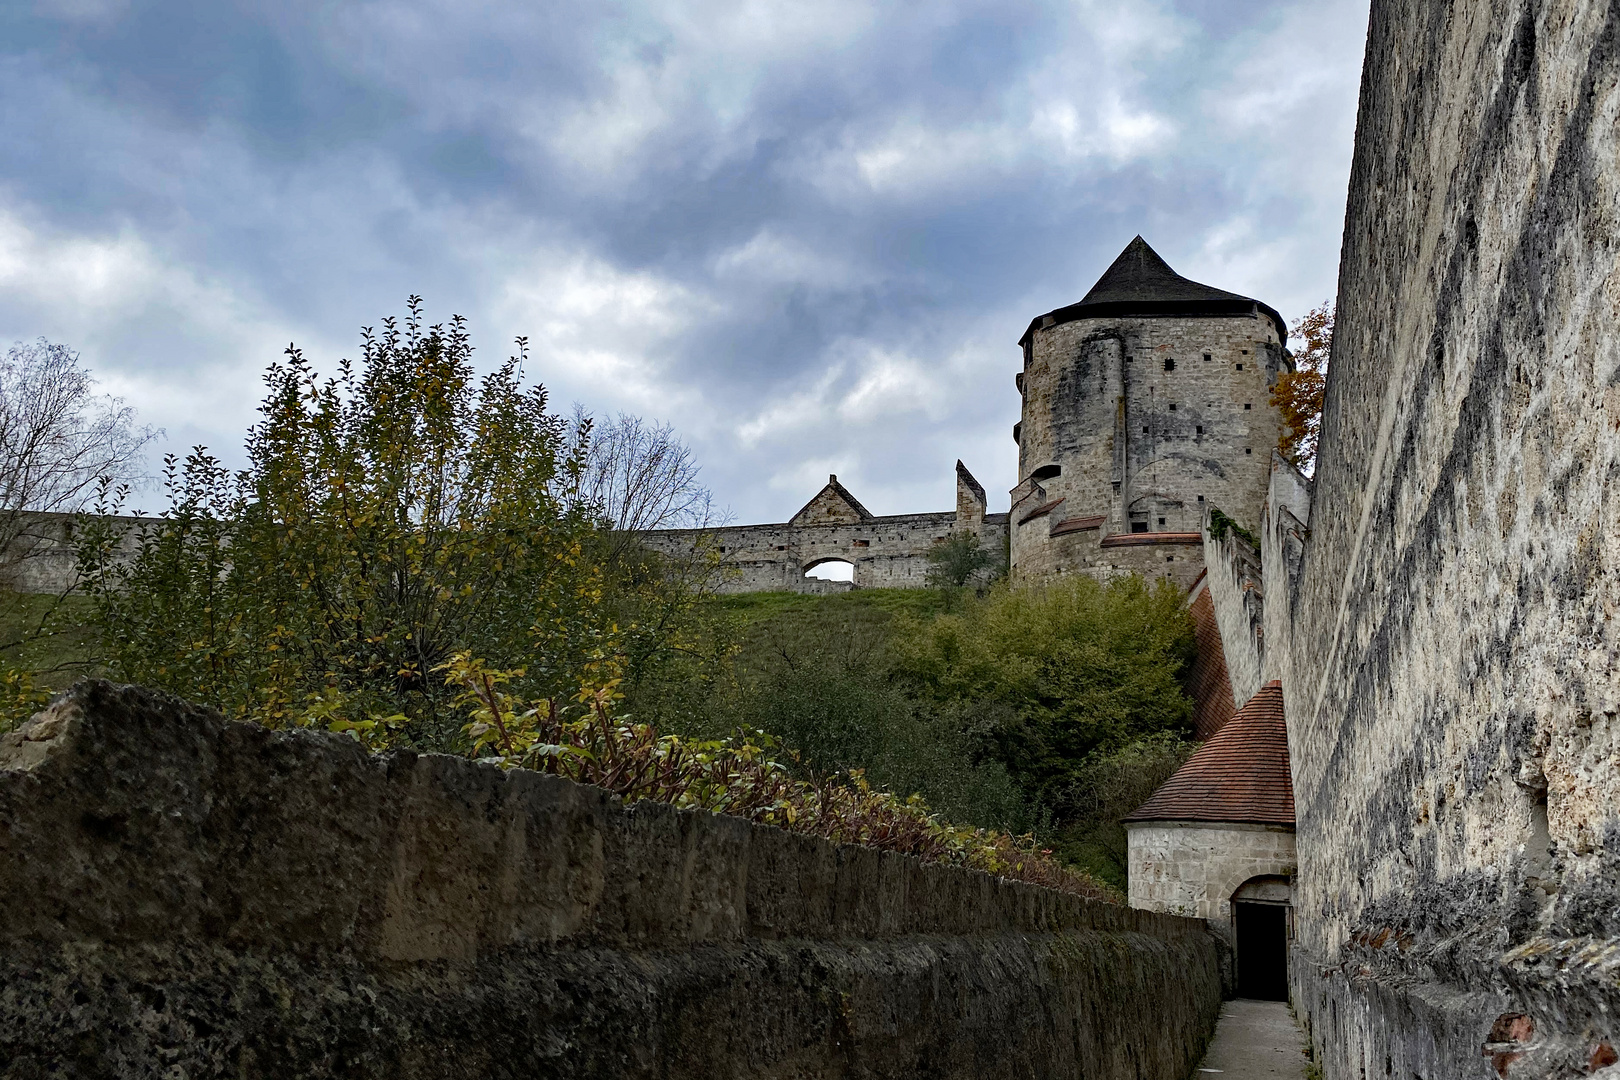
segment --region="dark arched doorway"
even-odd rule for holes
[[[1288,995],[1288,945],[1290,937],[1291,891],[1287,878],[1269,876],[1249,879],[1232,896],[1233,923],[1237,957],[1238,996],[1264,1000],[1286,1000]]]

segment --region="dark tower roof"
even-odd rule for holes
[[[1180,277],[1139,235],[1132,240],[1081,301],[1035,318],[1018,344],[1022,345],[1050,318],[1053,325],[1085,318],[1124,316],[1164,316],[1185,315],[1244,316],[1262,313],[1274,322],[1280,339],[1286,343],[1287,329],[1280,314],[1262,302]]]

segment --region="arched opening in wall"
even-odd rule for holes
[[[1247,880],[1231,897],[1239,997],[1265,1000],[1286,1000],[1288,995],[1288,949],[1292,934],[1291,888],[1287,878],[1279,876],[1262,876]]]
[[[829,558],[812,563],[805,570],[804,577],[810,579],[841,582],[853,582],[854,564],[846,560],[835,558]]]

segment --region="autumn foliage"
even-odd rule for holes
[[[495,670],[464,652],[439,667],[469,720],[464,730],[477,755],[507,767],[525,767],[601,787],[630,802],[645,800],[726,814],[839,843],[854,844],[911,855],[927,862],[954,865],[1115,903],[1120,898],[1097,879],[1060,863],[1031,836],[1018,837],[1002,831],[953,825],[931,811],[919,795],[902,797],[872,788],[862,770],[807,775],[796,755],[765,732],[742,730],[723,740],[686,740],[634,721],[620,712],[618,686],[609,663],[571,700],[548,698],[526,701],[509,693],[508,684],[523,678],[522,670]]]
[[[1299,343],[1293,351],[1295,370],[1279,376],[1270,403],[1279,410],[1283,424],[1277,448],[1285,458],[1307,473],[1313,470],[1317,452],[1322,415],[1326,372],[1330,355],[1335,311],[1331,302],[1325,302],[1295,322],[1291,336]]]

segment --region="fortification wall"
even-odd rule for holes
[[[737,819],[646,804],[625,807],[605,792],[543,775],[406,751],[371,757],[349,738],[308,731],[270,732],[145,690],[83,682],[0,746],[0,1075],[464,1078],[527,1075],[554,1077],[1090,1077],[1159,1080],[1189,1073],[1219,1012],[1218,946],[1200,922],[1106,904],[863,848],[841,847]]]
[[[1620,643],[1620,275],[1620,4],[1494,0],[1454,5],[1374,0],[1345,230],[1333,355],[1319,461],[1284,674],[1298,809],[1300,954],[1295,986],[1329,1079],[1380,1077],[1580,1076],[1612,1059],[1620,1029]]]
[[[16,533],[0,554],[0,586],[24,593],[61,593],[73,589],[77,583],[77,565],[73,533],[79,518],[74,514],[25,512],[16,519]],[[123,554],[132,555],[135,549],[136,531],[143,519],[133,517],[107,516],[101,520],[123,533]]]
[[[1264,591],[1261,584],[1262,568],[1260,554],[1241,536],[1229,528],[1221,535],[1212,535],[1210,517],[1207,512],[1202,523],[1203,557],[1208,570],[1207,586],[1222,645],[1223,655],[1234,705],[1240,707],[1251,699],[1265,683]]]
[[[836,583],[804,578],[807,570],[832,559],[853,563],[853,588],[921,588],[927,586],[928,551],[958,530],[958,515],[949,512],[909,515],[875,516],[854,524],[774,524],[724,527],[698,532],[686,530],[664,530],[648,533],[643,540],[653,549],[672,554],[685,553],[698,541],[715,546],[728,572],[718,591],[732,593],[764,591],[829,591]],[[1006,542],[1006,514],[990,514],[975,529],[983,546],[1000,553]]]

